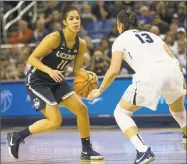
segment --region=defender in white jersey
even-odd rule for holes
[[[120,70],[122,60],[125,60],[135,71],[132,84],[128,87],[114,111],[114,116],[120,128],[137,150],[137,157],[134,164],[146,164],[152,162],[155,158],[155,157],[150,147],[146,146],[139,134],[139,131],[135,123],[131,117],[133,113],[143,106],[155,111],[160,97],[162,94],[169,106],[170,111],[175,120],[178,122],[184,134],[183,139],[186,144],[187,127],[186,118],[186,111],[184,108],[184,95],[187,93],[183,86],[185,84],[183,75],[179,67],[179,63],[162,39],[150,32],[138,30],[138,18],[135,12],[122,10],[118,15],[117,20],[117,27],[120,35],[113,44],[112,49],[112,58],[110,67],[105,76],[99,88],[92,91],[88,96],[90,100],[101,95],[104,90],[109,86],[118,74]]]
[[[122,55],[123,59],[127,62],[136,73],[133,77],[133,84],[128,88],[123,97],[126,101],[138,106],[144,106],[153,110],[156,110],[157,104],[162,93],[167,103],[171,104],[181,96],[185,95],[185,91],[183,88],[183,77],[182,73],[179,68],[179,61],[175,58],[171,58],[166,50],[167,46],[162,40],[161,38],[152,33],[144,31],[134,30],[128,30],[121,34],[115,41],[112,47],[112,54],[119,51]]]

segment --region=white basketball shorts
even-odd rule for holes
[[[157,107],[159,99],[162,94],[165,99],[167,104],[171,104],[176,101],[179,97],[183,96],[187,93],[185,89],[183,89],[183,75],[179,68],[178,64],[173,65],[166,62],[162,63],[160,63],[143,72],[142,71],[137,73],[133,76],[133,82],[127,89],[122,97],[124,100],[132,104],[139,106],[143,106],[155,111]]]

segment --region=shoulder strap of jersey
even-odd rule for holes
[[[57,31],[60,33],[61,41],[59,47],[65,46],[65,40],[64,42],[65,38],[64,35],[63,30],[59,30],[61,31]]]
[[[77,34],[76,39],[76,43],[75,47],[78,51],[79,47],[79,36]]]

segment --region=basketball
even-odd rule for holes
[[[74,89],[75,93],[82,97],[87,98],[87,97],[89,94],[93,89],[97,89],[98,87],[98,82],[97,77],[93,76],[94,75],[89,72],[85,71],[84,71],[82,72],[77,76],[75,77],[74,82]]]

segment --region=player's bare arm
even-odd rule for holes
[[[37,69],[48,74],[57,82],[59,82],[63,80],[63,76],[60,71],[56,70],[53,70],[49,67],[43,64],[40,60],[41,58],[49,53],[54,49],[58,47],[60,43],[60,35],[57,31],[46,36],[36,48],[29,58],[28,61],[29,63]]]
[[[92,90],[92,92],[88,95],[88,99],[91,100],[101,95],[110,85],[114,80],[119,73],[120,72],[121,64],[121,63],[123,59],[123,53],[120,51],[114,51],[112,55],[111,64],[107,72],[106,73],[102,82],[99,89]]]
[[[79,75],[82,71],[85,71],[82,67],[83,66],[84,56],[84,55],[86,51],[86,45],[87,47],[86,42],[85,40],[80,38],[79,42],[80,46],[79,44],[79,50],[78,54],[75,59],[74,64],[74,74],[75,76]],[[92,73],[94,72],[87,71],[88,72],[90,72],[95,78],[97,77],[96,74]]]
[[[49,67],[43,64],[40,60],[41,58],[51,52],[53,48],[54,49],[57,48],[60,43],[60,34],[57,32],[53,32],[55,33],[52,33],[46,36],[36,48],[31,55],[28,60],[29,63],[36,68],[44,72],[48,73],[50,69]]]
[[[100,87],[100,89],[102,92],[106,90],[114,80],[119,73],[120,72],[121,64],[123,57],[123,53],[119,51],[115,51],[112,55],[111,65],[110,66],[104,78]]]
[[[73,70],[75,77],[77,75],[82,71],[83,71],[85,70],[81,67],[83,66],[84,54],[86,51],[86,41],[80,38],[79,41],[79,50],[74,62],[74,70]]]

